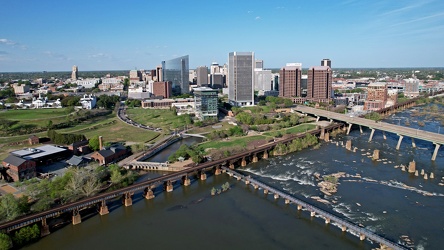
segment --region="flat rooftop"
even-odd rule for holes
[[[46,156],[62,152],[68,150],[65,148],[59,147],[52,145],[44,145],[39,147],[33,148],[28,148],[15,151],[11,152],[13,155],[29,160],[35,159]]]

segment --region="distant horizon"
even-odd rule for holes
[[[388,69],[444,69],[444,66],[433,66],[429,67],[425,66],[427,67],[344,67],[332,68],[333,71],[338,70],[360,70],[358,69],[366,70],[364,69],[372,70],[383,69],[381,70]],[[45,70],[41,71],[16,71],[0,72],[0,74],[17,73],[67,73],[71,74],[71,70],[66,71],[48,70]],[[79,69],[78,73],[87,72],[107,72],[128,71],[135,70],[133,69],[121,69],[115,70],[117,69],[105,70],[83,70],[83,71]],[[263,68],[266,70],[271,70],[280,69],[283,67],[278,67],[274,68]],[[146,71],[153,70],[154,68],[152,69],[136,69],[138,70],[142,70]],[[305,67],[301,68],[308,71],[309,67],[305,68]],[[190,68],[190,70],[194,70],[196,68]]]
[[[69,71],[73,65],[78,65],[81,70],[88,71],[154,68],[162,62],[184,55],[190,55],[190,69],[203,65],[210,66],[212,62],[227,63],[229,52],[254,52],[256,59],[264,60],[264,68],[279,68],[287,63],[300,62],[304,67],[318,66],[323,58],[331,58],[333,68],[356,68],[356,64],[361,68],[425,68],[443,64],[444,52],[442,42],[444,38],[444,0],[405,0],[395,1],[377,0],[373,1],[359,0],[318,1],[284,0],[271,1],[267,0],[245,1],[232,0],[218,1],[195,0],[190,2],[177,0],[157,1],[130,0],[124,3],[116,0],[100,1],[78,0],[74,2],[41,0],[23,0],[19,1],[4,1],[0,10],[2,25],[0,37],[0,72],[10,72]]]

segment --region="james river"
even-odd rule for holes
[[[173,193],[157,192],[155,200],[146,200],[139,194],[135,194],[132,207],[114,206],[108,215],[102,216],[97,215],[84,220],[81,224],[74,226],[70,224],[35,243],[25,249],[236,249],[369,249],[376,246],[368,241],[359,241],[358,237],[345,233],[333,225],[325,225],[322,218],[311,219],[307,211],[298,212],[295,205],[285,205],[282,199],[274,201],[273,197],[222,174],[218,176],[209,176],[206,181],[194,180],[191,186],[183,187],[176,183]],[[310,149],[280,157],[272,157],[241,169],[244,173],[249,174],[270,185],[276,187],[334,213],[338,213],[352,221],[395,241],[407,244],[406,239],[417,249],[444,249],[444,186],[438,185],[444,176],[444,150],[441,146],[436,162],[430,161],[434,146],[431,142],[416,141],[417,148],[412,148],[410,138],[404,138],[399,152],[395,148],[398,137],[389,133],[385,141],[381,132],[377,130],[372,142],[368,142],[369,130],[365,130],[363,135],[356,128],[348,136],[342,135],[332,139],[330,143],[323,143],[319,149]],[[386,122],[403,125],[407,120],[412,128],[444,133],[439,121],[422,117],[410,117],[410,110],[391,116]],[[326,197],[319,189],[314,173],[329,174],[345,171],[350,176],[339,179],[338,193]],[[417,170],[424,169],[427,174],[434,173],[435,179],[424,180],[422,176],[416,177],[394,166],[407,165],[411,160],[416,160]],[[231,190],[216,196],[210,196],[210,188],[218,188],[227,181],[231,184]],[[352,139],[356,152],[347,151],[342,145],[347,139]],[[367,156],[379,148],[381,161],[374,162]],[[331,204],[326,204],[313,200],[312,196],[319,196]],[[419,127],[417,121],[424,121],[427,126]]]

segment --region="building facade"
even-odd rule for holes
[[[72,68],[72,72],[71,79],[74,81],[78,79],[78,68],[75,64]]]
[[[172,87],[177,90],[181,93],[189,93],[189,55],[184,56],[173,59],[166,61],[162,61],[162,81],[168,81],[172,82]]]
[[[302,95],[301,77],[302,71],[302,63],[288,63],[285,67],[281,68],[279,76],[280,77],[279,94],[280,97],[301,97]]]
[[[331,99],[332,93],[332,72],[330,67],[326,66],[315,66],[308,69],[307,86],[307,100],[311,101],[316,102],[328,103]]]
[[[79,102],[82,106],[83,109],[92,109],[96,106],[97,100],[97,99],[95,95],[89,95],[85,94],[80,100]]]
[[[199,87],[204,86],[205,88],[208,84],[208,67],[204,66],[199,66],[201,67],[197,67],[196,72],[197,78],[196,82]]]
[[[253,69],[254,65],[254,52],[229,52],[228,77],[228,96],[230,103],[234,106],[250,106],[254,105],[254,73]]]
[[[218,90],[216,90],[206,87],[200,87],[198,88],[194,88],[195,111],[196,117],[197,117],[201,120],[203,120],[209,118],[217,118],[218,112]]]
[[[377,82],[373,83],[370,83],[367,87],[367,98],[365,101],[364,106],[364,110],[375,111],[384,108],[387,102],[387,98],[388,94],[387,84],[384,82]]]
[[[327,66],[331,68],[331,60],[329,59],[323,59],[321,62],[321,66]]]
[[[172,94],[172,82],[170,81],[165,81],[161,82],[154,82],[153,85],[153,91],[152,93],[157,97],[170,98]]]

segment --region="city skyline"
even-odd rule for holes
[[[302,62],[306,67],[317,66],[323,58],[332,59],[333,68],[442,67],[441,59],[444,55],[441,43],[444,35],[441,31],[444,27],[444,3],[438,0],[422,1],[370,1],[348,0],[334,2],[324,1],[254,1],[235,1],[211,2],[198,0],[191,3],[182,1],[129,1],[60,2],[23,0],[5,2],[0,12],[3,24],[0,30],[0,72],[53,71],[68,71],[76,64],[80,71],[105,70],[153,69],[163,61],[186,55],[190,56],[190,68],[209,66],[214,61],[222,65],[227,62],[227,54],[232,51],[251,51],[264,62],[264,68],[280,68],[289,62]]]

